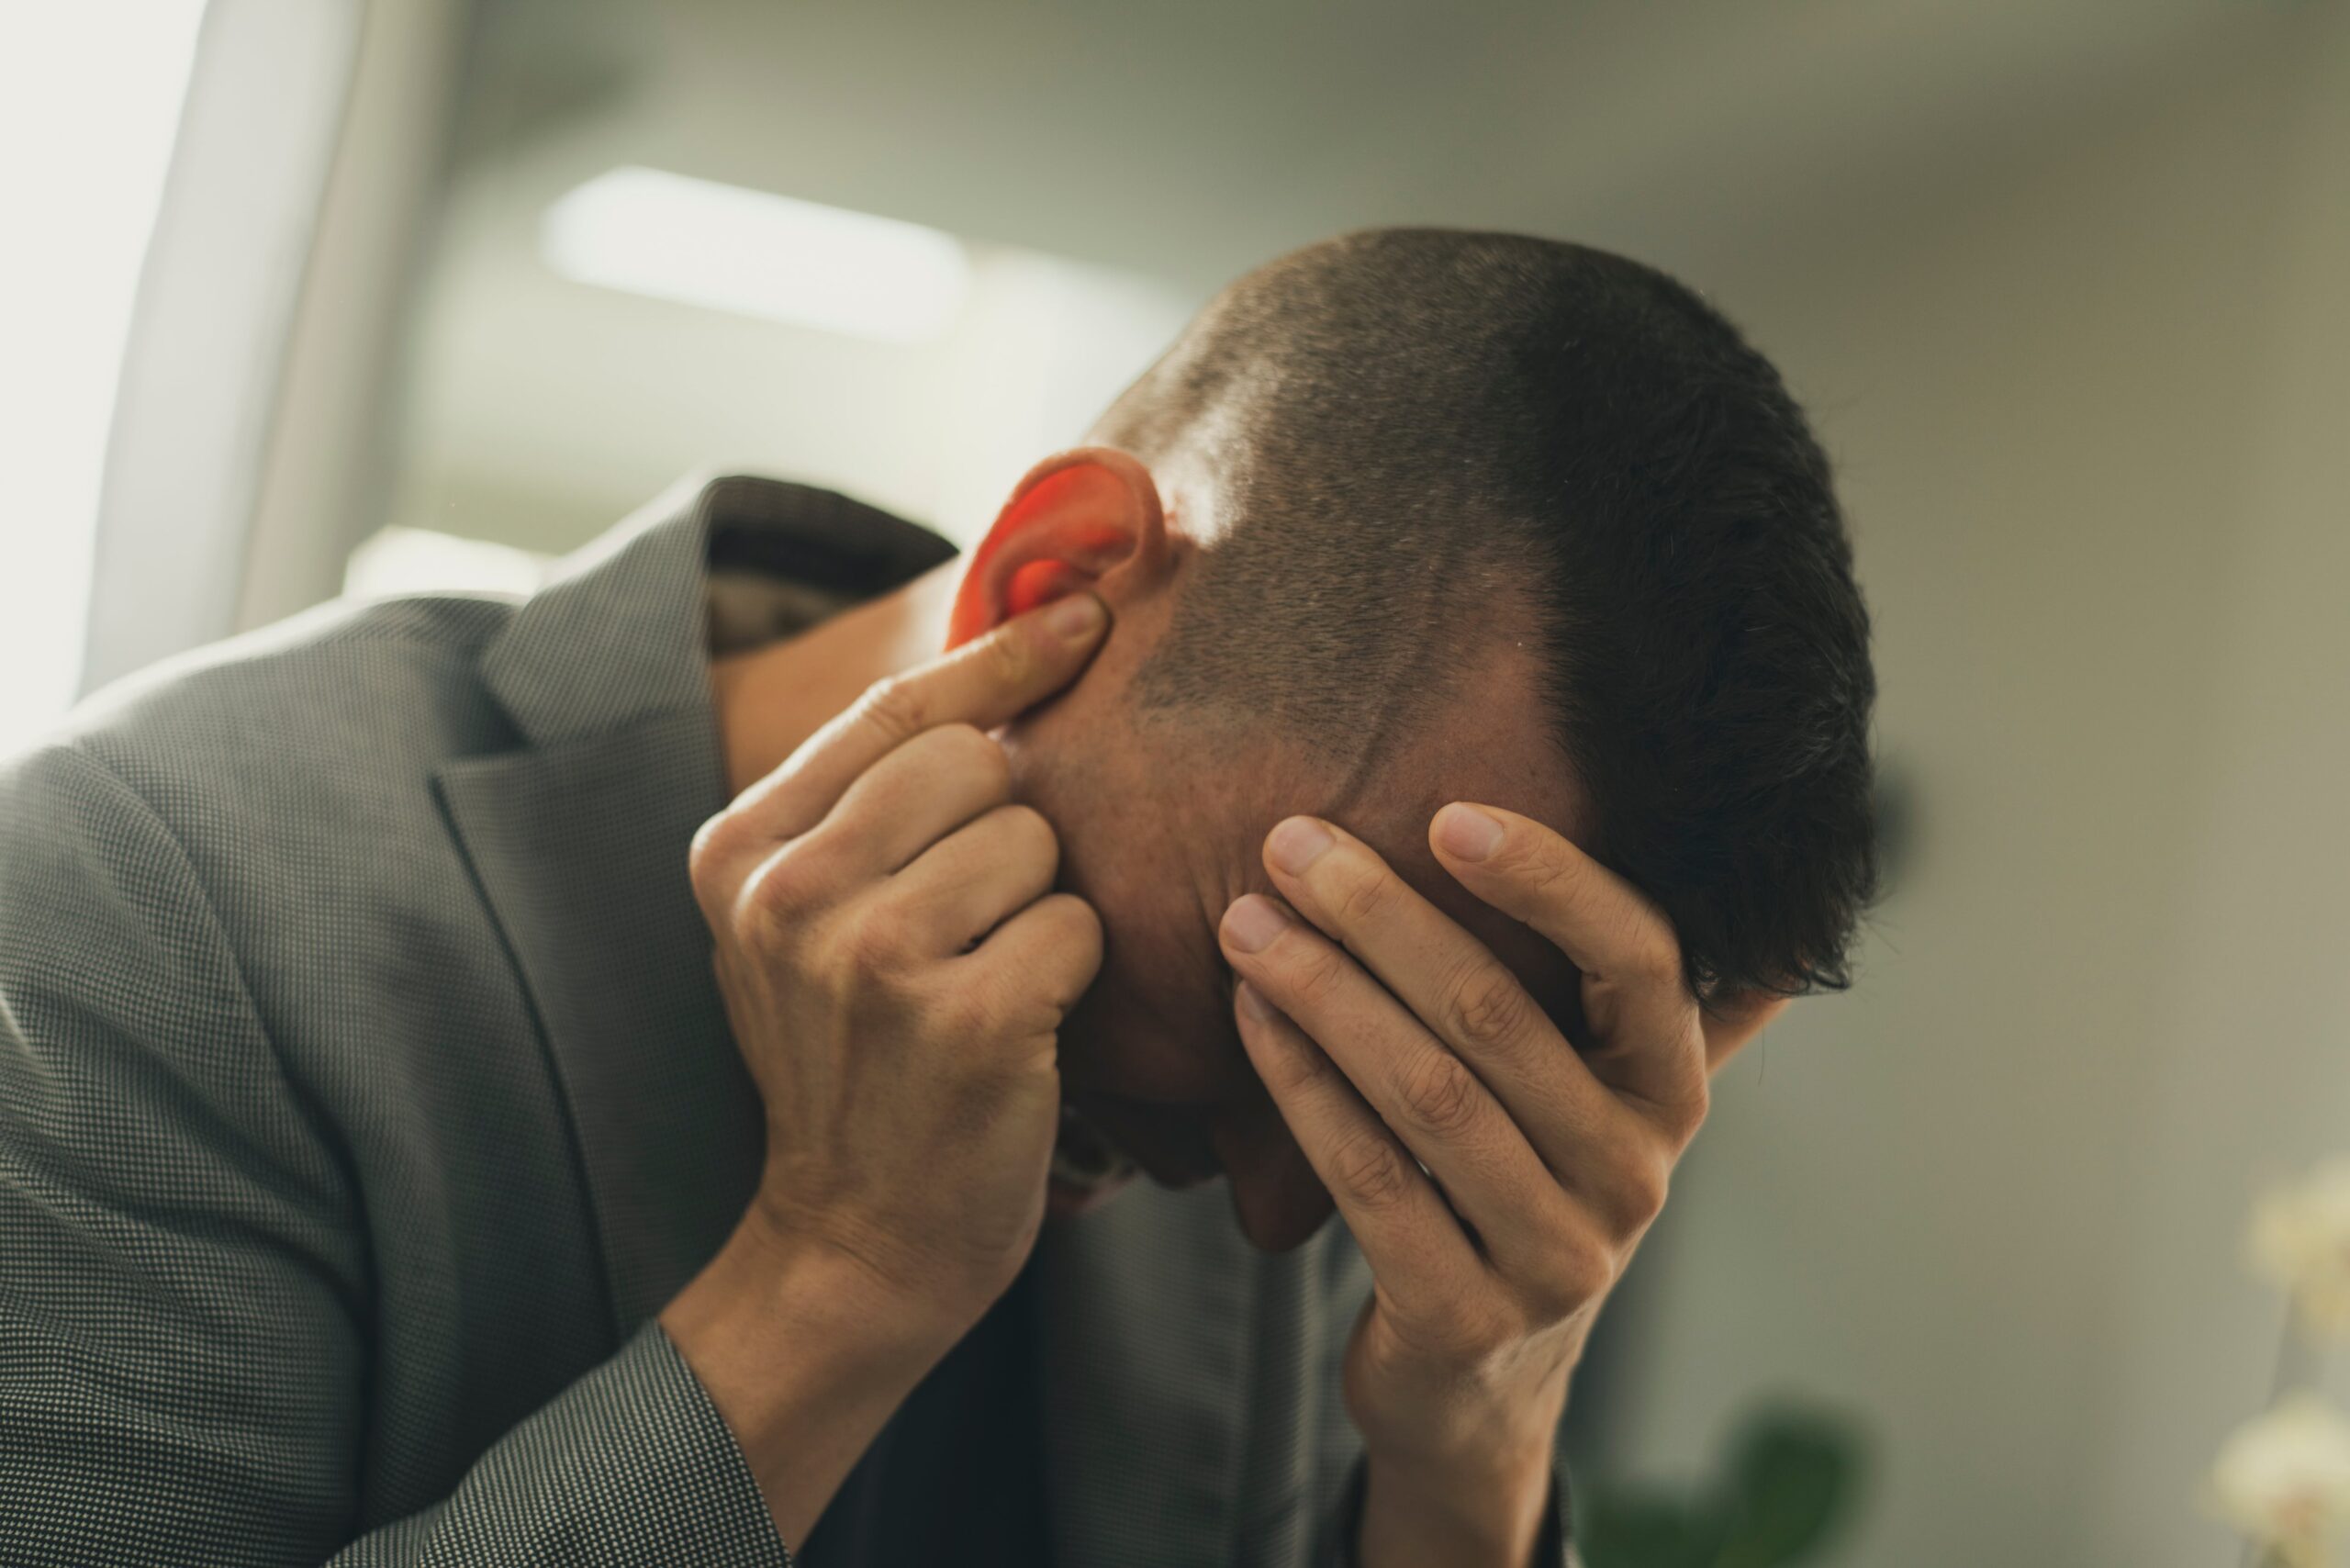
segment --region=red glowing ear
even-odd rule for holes
[[[1163,519],[1152,476],[1134,458],[1110,449],[1090,448],[1051,457],[1029,472],[971,556],[951,612],[947,646],[958,646],[1002,622],[1072,592],[1095,588],[1109,572],[1130,561],[1155,561],[1163,556]]]

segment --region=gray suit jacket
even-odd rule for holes
[[[640,513],[526,601],[453,597],[330,607],[102,694],[58,738],[0,771],[0,1563],[781,1563],[787,1559],[735,1443],[653,1316],[722,1242],[744,1204],[762,1156],[755,1098],[727,1033],[684,865],[690,834],[723,800],[705,648],[710,568],[769,570],[845,599],[906,578],[952,553],[926,532],[833,495],[761,480],[724,479]],[[1218,1185],[1178,1194],[1146,1185],[1090,1215],[1049,1225],[1034,1262],[1047,1505],[1061,1564],[1303,1564],[1331,1545],[1358,1447],[1339,1405],[1336,1365],[1369,1277],[1340,1226],[1278,1259],[1244,1245]]]

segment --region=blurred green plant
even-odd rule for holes
[[[1589,1568],[1769,1568],[1816,1562],[1856,1510],[1863,1476],[1863,1446],[1857,1428],[1844,1419],[1818,1411],[1771,1409],[1748,1417],[1731,1439],[1720,1475],[1689,1489],[1601,1480],[1577,1486],[1573,1504],[1578,1546]]]

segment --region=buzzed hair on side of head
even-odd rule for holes
[[[1655,269],[1575,244],[1500,233],[1397,229],[1353,234],[1281,258],[1226,288],[1096,425],[1092,438],[1160,465],[1211,473],[1222,517],[1134,689],[1143,709],[1237,722],[1271,722],[1357,747],[1422,713],[1513,625],[1536,629],[1553,739],[1589,805],[1594,850],[1673,919],[1699,994],[1843,989],[1855,925],[1876,888],[1868,730],[1874,693],[1867,620],[1827,460],[1774,366],[1697,295]]]

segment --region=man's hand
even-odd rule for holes
[[[1684,982],[1677,942],[1662,913],[1561,835],[1515,812],[1454,804],[1436,816],[1429,839],[1440,863],[1474,895],[1549,939],[1577,967],[1592,1038],[1571,1044],[1498,958],[1412,890],[1360,841],[1315,818],[1289,818],[1267,837],[1265,865],[1301,922],[1259,894],[1237,900],[1222,923],[1223,949],[1238,975],[1238,1028],[1253,1062],[1365,1254],[1377,1283],[1348,1346],[1343,1389],[1371,1467],[1361,1536],[1366,1563],[1443,1547],[1445,1562],[1524,1562],[1547,1492],[1552,1437],[1590,1321],[1664,1201],[1671,1170],[1707,1114],[1708,1070],[1767,1023],[1780,999],[1758,999],[1719,1017],[1703,1013]]]
[[[716,938],[716,965],[731,1023],[767,1109],[769,1155],[758,1210],[777,1233],[828,1245],[867,1269],[879,1287],[968,1326],[1013,1280],[1040,1226],[1058,1106],[1057,1030],[1100,964],[1101,929],[1088,904],[1052,890],[1059,853],[1054,831],[1034,809],[1011,802],[1010,764],[989,731],[1066,685],[1089,659],[1107,619],[1098,599],[1083,594],[1016,622],[909,675],[880,683],[702,828],[692,849],[693,886]]]
[[[764,1101],[767,1165],[755,1200],[722,1252],[662,1315],[662,1323],[736,1434],[785,1538],[799,1540],[894,1406],[1013,1281],[1039,1232],[1058,1113],[1058,1028],[1100,966],[1101,926],[1082,900],[1052,890],[1059,853],[1054,831],[1034,809],[1012,803],[1006,755],[988,733],[1074,679],[1100,643],[1108,614],[1092,595],[1078,595],[1012,622],[924,667],[878,685],[699,830],[691,851],[692,886],[715,937],[717,974],[735,1038]]]

